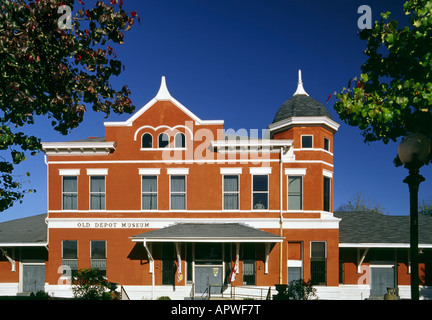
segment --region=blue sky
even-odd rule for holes
[[[164,0],[140,1],[124,0],[126,11],[138,11],[142,23],[127,31],[124,46],[113,46],[118,56],[126,66],[126,70],[111,82],[119,88],[124,84],[128,84],[133,93],[131,97],[138,110],[156,95],[162,76],[166,76],[168,88],[173,96],[199,117],[208,120],[224,120],[226,129],[265,129],[272,121],[279,107],[292,96],[296,88],[298,70],[302,69],[304,86],[309,95],[326,105],[333,117],[341,126],[334,139],[334,196],[335,208],[359,192],[382,205],[388,214],[409,214],[408,186],[402,182],[407,174],[407,169],[394,167],[392,162],[397,152],[397,142],[385,145],[381,142],[365,144],[358,128],[343,124],[333,109],[334,99],[325,104],[329,94],[340,91],[352,77],[360,74],[360,67],[367,57],[362,52],[366,44],[357,37],[358,6],[367,4],[371,7],[373,20],[379,19],[380,12],[391,11],[394,18],[406,19],[402,10],[403,0],[375,1],[339,1],[239,0]],[[43,153],[30,158],[17,168],[17,174],[31,171],[29,186],[38,192],[26,196],[23,202],[0,214],[0,222],[47,212],[46,168]],[[47,119],[39,118],[34,127],[24,128],[27,133],[36,133],[45,141],[64,141],[104,135],[103,121],[126,120],[130,115],[113,115],[106,119],[102,115],[89,111],[83,123],[68,136],[62,136],[51,128]],[[432,200],[432,166],[420,170],[427,180],[420,187],[419,199]],[[95,1],[87,1],[90,5]]]

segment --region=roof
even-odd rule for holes
[[[304,89],[302,79],[301,70],[299,70],[298,80],[298,84],[297,89],[292,98],[283,103],[276,114],[273,123],[276,123],[290,118],[297,117],[327,117],[332,120],[331,114],[323,104],[312,98],[309,95]]]
[[[307,95],[303,94],[297,94],[285,102],[279,109],[274,119],[273,124],[283,120],[294,117],[321,117],[325,116],[332,120],[330,113],[324,105],[311,97]]]
[[[334,216],[342,219],[339,226],[339,241],[341,247],[347,247],[351,246],[355,247],[364,246],[393,246],[408,247],[410,242],[410,219],[409,215],[403,216],[386,215],[377,213],[361,212],[335,212]],[[419,216],[419,246],[432,246],[432,216]]]
[[[164,228],[133,236],[131,240],[136,241],[163,242],[247,242],[282,242],[283,238],[274,234],[270,233],[244,225],[235,223],[178,223]]]
[[[47,214],[41,214],[39,215],[32,216],[25,218],[17,219],[0,223],[0,247],[23,246],[42,246],[47,244],[47,225],[45,221]]]

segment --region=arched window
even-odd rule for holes
[[[165,133],[161,133],[158,138],[158,147],[160,148],[164,148],[168,147],[169,143],[169,136]]]
[[[142,148],[152,148],[153,137],[152,136],[150,133],[145,133],[142,137]]]
[[[182,133],[178,133],[177,135],[176,133],[175,140],[175,148],[185,148],[185,135]]]

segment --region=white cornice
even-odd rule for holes
[[[106,155],[110,153],[115,150],[116,146],[116,142],[97,142],[75,141],[70,142],[42,142],[42,149],[46,155]]]
[[[294,117],[288,118],[278,122],[269,125],[269,131],[275,131],[284,128],[293,126],[304,125],[324,125],[330,128],[336,132],[341,125],[327,117],[323,116],[324,117]]]

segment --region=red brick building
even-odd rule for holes
[[[210,284],[212,294],[246,293],[267,294],[268,288],[300,278],[312,281],[320,298],[340,299],[339,218],[333,216],[333,137],[339,127],[325,107],[307,94],[303,87],[300,73],[297,91],[277,110],[274,122],[260,135],[224,129],[223,121],[201,119],[171,96],[163,77],[158,94],[125,122],[105,122],[105,137],[66,142],[45,142],[42,146],[47,157],[48,193],[48,216],[35,216],[31,223],[37,237],[27,241],[19,235],[10,234],[10,244],[0,236],[0,247],[3,253],[0,263],[0,292],[23,292],[43,290],[54,296],[72,296],[69,278],[77,269],[96,267],[112,282],[117,283],[131,299],[154,299],[163,296],[179,299],[204,295]],[[9,222],[10,230],[18,227],[19,221]]]

